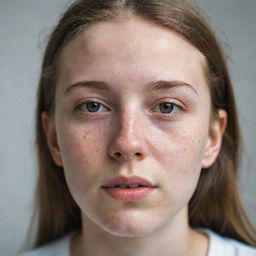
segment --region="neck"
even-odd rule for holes
[[[129,237],[123,237],[117,236],[105,231],[85,216],[82,217],[83,231],[73,239],[71,248],[72,256],[121,256],[153,256],[157,255],[166,256],[188,256],[193,255],[204,256],[206,255],[208,240],[206,236],[191,229],[188,224],[184,219],[187,219],[187,213],[185,210],[169,223],[165,224],[149,234],[143,236]]]

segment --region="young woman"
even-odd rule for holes
[[[195,8],[183,0],[80,0],[71,5],[51,35],[44,57],[38,95],[37,124],[37,141],[40,172],[37,197],[38,229],[34,250],[23,255],[102,256],[181,256],[256,255],[255,232],[246,215],[240,201],[236,181],[239,150],[239,129],[232,87],[222,52],[211,30]]]

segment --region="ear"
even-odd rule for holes
[[[211,122],[209,129],[208,139],[206,144],[202,162],[202,168],[208,168],[213,164],[217,157],[220,151],[221,147],[222,139],[226,128],[227,122],[227,112],[224,110],[220,109],[216,118],[212,121]]]
[[[63,164],[62,160],[58,143],[57,138],[56,128],[55,127],[54,122],[49,116],[48,112],[45,111],[41,113],[41,121],[42,125],[47,141],[48,148],[55,163],[57,165],[61,167],[63,166]]]

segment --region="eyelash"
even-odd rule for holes
[[[87,113],[90,113],[90,115],[96,113],[98,113],[99,111],[94,112],[86,111],[81,110],[81,108],[84,104],[86,106],[87,103],[97,103],[104,107],[104,108],[109,109],[103,105],[103,104],[96,101],[91,100],[89,101],[85,101],[79,104],[78,105],[76,108],[76,110],[80,110]],[[100,111],[100,112],[104,112],[105,111]]]
[[[168,101],[164,101],[157,104],[158,105],[154,108],[160,107],[160,104],[165,104],[163,103],[172,104],[172,112],[168,113],[164,113],[160,111],[155,111],[163,114],[167,116],[168,115],[173,114],[171,115],[176,114],[177,111],[184,110],[184,108],[180,105],[176,103]],[[81,109],[84,104],[86,107],[87,108],[86,104],[91,103],[96,103],[101,105],[99,106],[103,106],[105,109],[109,109],[106,107],[101,103],[96,101],[90,100],[89,101],[85,101],[79,104],[78,105],[75,109],[76,110],[84,112],[88,114],[88,115],[92,115],[96,113],[102,112],[106,112],[104,111],[94,111],[96,112],[85,111]],[[173,109],[177,109],[174,111],[173,113]]]

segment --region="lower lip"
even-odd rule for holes
[[[122,200],[131,201],[144,199],[146,197],[156,188],[152,187],[140,187],[136,188],[103,188],[111,197],[117,200]]]

